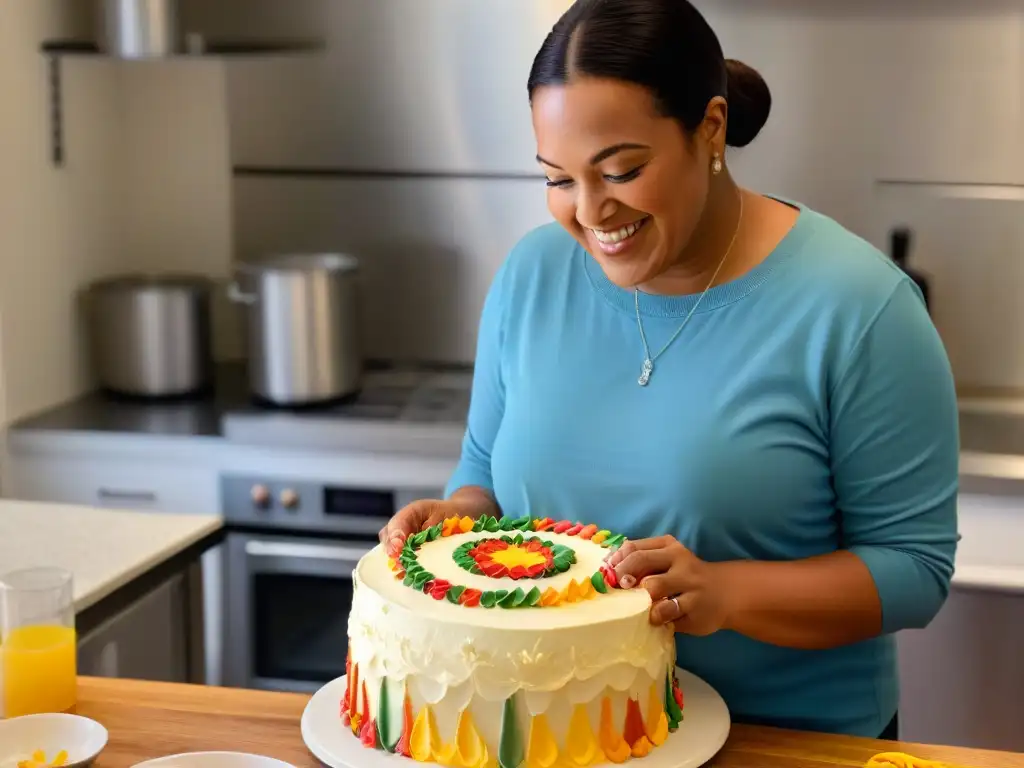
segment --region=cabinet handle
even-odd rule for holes
[[[104,500],[143,503],[154,503],[158,500],[156,493],[149,491],[140,491],[122,490],[101,488],[97,490],[99,499]]]

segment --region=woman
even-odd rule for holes
[[[409,533],[451,515],[509,515],[580,519],[622,532],[632,540],[610,558],[623,586],[650,590],[653,622],[674,624],[679,662],[721,691],[737,721],[894,738],[898,693],[893,632],[927,625],[947,597],[957,539],[958,434],[956,397],[947,357],[914,284],[876,249],[814,210],[739,188],[729,173],[725,147],[750,144],[768,118],[771,96],[759,74],[725,58],[713,30],[687,0],[578,0],[557,23],[535,59],[528,83],[540,164],[547,176],[549,208],[557,222],[526,235],[500,269],[482,312],[471,406],[462,457],[443,500],[423,500],[401,510],[380,536],[393,548]]]

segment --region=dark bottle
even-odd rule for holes
[[[930,309],[930,298],[928,280],[925,274],[909,265],[908,258],[912,236],[911,229],[904,227],[899,227],[892,230],[890,234],[890,255],[895,264],[916,284],[923,295],[926,307]]]

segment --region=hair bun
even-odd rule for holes
[[[728,115],[726,139],[727,146],[740,147],[746,146],[754,140],[766,123],[771,110],[772,99],[770,90],[765,80],[756,70],[741,62],[733,59],[726,59]]]

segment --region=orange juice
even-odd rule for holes
[[[0,645],[0,681],[3,687],[0,691],[3,701],[2,711],[5,717],[14,717],[27,714],[68,711],[76,704],[76,633],[73,628],[57,625],[29,625],[10,630]]]

